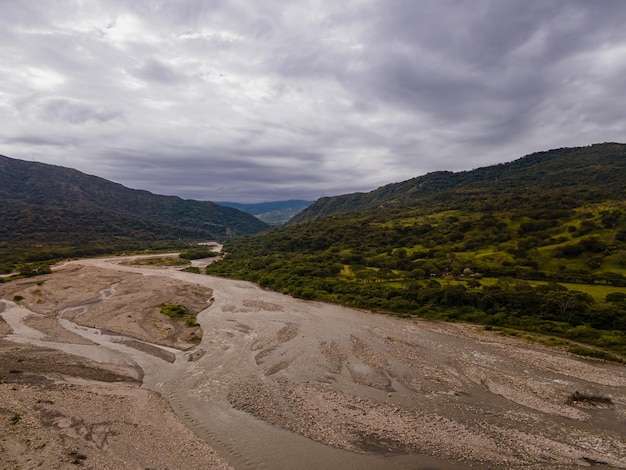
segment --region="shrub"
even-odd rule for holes
[[[209,247],[201,246],[203,247],[198,247],[189,249],[184,251],[179,254],[179,258],[189,260],[206,258],[219,256],[219,253],[215,252]]]
[[[185,323],[187,327],[194,327],[199,326],[195,318],[191,317],[185,320]]]
[[[596,406],[600,405],[607,406],[611,406],[613,403],[611,398],[599,395],[588,394],[575,391],[568,399],[568,404],[572,405],[582,403],[591,405]]]
[[[189,264],[189,261],[177,258],[171,257],[155,257],[153,258],[139,258],[131,261],[127,264],[136,265],[159,266],[183,266]]]
[[[612,292],[608,294],[607,294],[605,298],[605,301],[610,303],[611,302],[622,302],[626,301],[626,294],[621,292]]]
[[[20,413],[14,413],[12,417],[8,420],[11,425],[15,425],[20,422],[22,418],[22,414]]]
[[[170,303],[165,303],[159,305],[161,313],[166,315],[173,319],[182,317],[188,312],[186,307],[182,305],[178,304]]]

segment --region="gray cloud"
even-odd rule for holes
[[[45,1],[0,2],[0,108],[7,123],[0,130],[0,154],[72,167],[137,188],[198,199],[256,201],[289,198],[310,198],[369,189],[436,170],[463,170],[510,160],[537,150],[623,140],[626,128],[622,99],[626,66],[626,4],[620,0],[604,0],[600,5],[584,0],[476,0],[468,3],[456,0],[358,0],[343,2],[305,0],[297,2],[266,1],[182,0],[175,2],[106,0],[78,5],[77,0]]]
[[[150,59],[135,71],[135,75],[142,79],[171,85],[177,84],[182,84],[183,79],[170,67],[154,59]]]
[[[104,108],[87,103],[69,99],[59,98],[49,98],[40,103],[39,115],[42,119],[52,121],[62,121],[73,124],[83,124],[89,121],[93,121],[106,122],[116,118],[120,115],[112,110],[108,110]]]

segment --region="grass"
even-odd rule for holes
[[[613,362],[623,363],[624,361],[620,358],[614,355],[607,352],[596,349],[589,348],[576,344],[570,344],[566,350],[571,353],[581,356],[604,360],[608,361]]]
[[[200,344],[202,338],[194,333],[193,333],[189,336],[188,340],[190,343],[195,344]]]
[[[172,319],[178,319],[184,317],[188,312],[187,308],[184,305],[171,303],[165,303],[159,305],[160,310],[162,314],[166,315]]]
[[[158,305],[162,314],[166,315],[170,318],[175,321],[180,321],[184,322],[185,326],[192,328],[199,326],[194,315],[188,311],[188,310],[184,305],[172,303],[166,303]]]
[[[584,284],[560,282],[558,284],[563,286],[572,291],[579,291],[591,295],[597,303],[605,303],[606,295],[613,292],[618,292],[626,294],[626,287],[613,286],[602,284]],[[485,277],[478,279],[483,286],[494,286],[503,278]],[[548,281],[522,280],[511,278],[512,282],[522,282],[527,283],[533,287],[551,284]],[[448,278],[444,281],[450,285],[463,285],[467,282],[464,280],[459,280],[452,278]]]
[[[187,327],[194,327],[199,326],[199,325],[194,317],[190,318],[186,318],[185,320],[185,323]]]
[[[558,283],[564,286],[569,290],[577,290],[588,294],[592,296],[596,302],[600,303],[604,303],[607,294],[614,292],[620,292],[626,294],[626,287],[620,287],[607,285],[591,284],[582,284],[562,283]]]
[[[552,336],[547,336],[509,328],[497,327],[487,325],[484,330],[491,331],[497,331],[501,334],[506,336],[515,337],[546,346],[559,348],[576,355],[584,357],[603,360],[622,364],[626,362],[622,357],[597,349],[586,347],[563,338],[559,338]]]

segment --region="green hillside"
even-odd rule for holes
[[[601,202],[608,199],[623,200],[626,183],[623,177],[626,170],[626,144],[609,143],[577,148],[567,148],[535,153],[511,162],[458,173],[446,172],[436,172],[402,182],[384,186],[368,193],[356,193],[320,199],[292,219],[292,224],[336,214],[383,208],[404,208],[417,206],[424,210],[440,211],[461,208],[465,210],[494,210],[521,207],[532,209],[552,208],[556,209],[576,207],[583,202]]]
[[[186,200],[173,196],[159,196],[146,191],[134,190],[112,182],[71,169],[39,163],[23,161],[0,156],[0,271],[11,270],[15,264],[71,256],[82,256],[137,248],[170,246],[174,243],[191,241],[222,240],[229,236],[251,234],[266,229],[267,225],[249,214],[209,202]]]
[[[603,144],[582,148],[556,150],[534,154],[506,164],[460,173],[436,173],[378,189],[370,193],[322,199],[298,216],[299,222],[255,236],[228,241],[225,249],[229,254],[222,262],[210,266],[207,272],[251,280],[264,286],[303,298],[318,299],[394,314],[483,324],[491,328],[524,330],[549,343],[563,344],[575,352],[604,357],[626,354],[626,145]]]

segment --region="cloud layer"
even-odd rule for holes
[[[0,110],[5,119],[0,131],[0,154],[76,168],[135,188],[205,200],[258,201],[318,197],[365,190],[437,170],[463,170],[510,160],[541,149],[625,140],[626,4],[621,0],[551,0],[418,0],[283,1],[158,0],[61,0],[53,2],[0,0]]]

